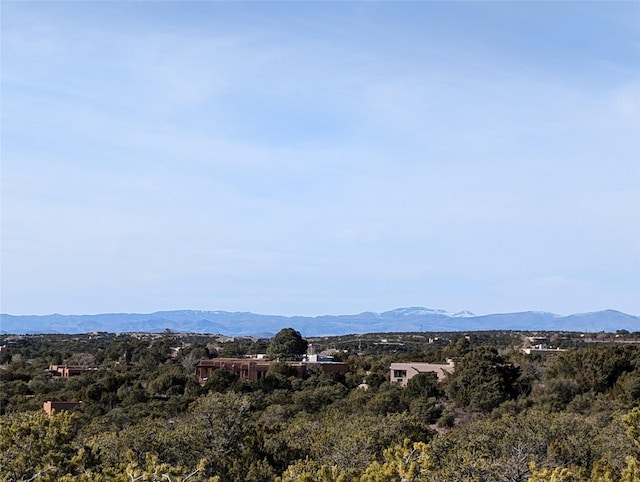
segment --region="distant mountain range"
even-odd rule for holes
[[[160,332],[165,331],[221,334],[232,336],[273,334],[285,327],[292,327],[301,332],[303,336],[322,336],[382,332],[435,332],[503,330],[595,332],[605,331],[610,333],[623,328],[631,332],[640,331],[640,317],[612,310],[562,316],[551,313],[534,311],[477,316],[467,311],[456,313],[418,307],[400,308],[382,313],[366,312],[353,315],[323,316],[311,317],[295,316],[263,315],[245,312],[205,311],[182,310],[178,311],[164,311],[148,314],[117,313],[90,315],[66,315],[56,314],[40,316],[0,314],[0,332],[7,334],[59,333],[64,334],[84,333],[99,331],[116,333],[129,332]]]

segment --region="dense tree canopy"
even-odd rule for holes
[[[223,342],[204,336],[159,335],[51,337],[4,338],[0,374],[0,481],[121,482],[136,480],[183,482],[288,481],[396,482],[481,480],[513,482],[640,481],[640,349],[635,345],[590,345],[544,357],[526,356],[508,348],[514,336],[486,333],[452,337],[450,344],[419,343],[421,335],[384,335],[405,347],[393,353],[386,342],[381,349],[369,338],[366,344],[343,338],[312,340],[319,347],[339,346],[341,356],[351,367],[346,377],[310,369],[303,380],[285,361],[274,363],[267,374],[255,383],[220,369],[201,385],[194,374],[198,358],[223,354],[227,342],[231,352],[263,352],[267,341],[244,339]],[[388,382],[391,361],[439,361],[458,355],[455,373],[441,382],[432,372],[414,376],[405,387]],[[46,368],[54,361],[64,363],[85,361],[95,368],[73,378],[54,377]],[[275,353],[301,354],[307,343],[295,330],[285,329]],[[83,400],[77,410],[46,416],[42,410],[44,400]],[[280,347],[295,339],[303,341],[288,351]]]

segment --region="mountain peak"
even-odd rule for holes
[[[422,307],[410,307],[406,308],[399,308],[383,313],[385,315],[409,316],[424,315],[438,315],[449,316],[449,314],[446,310],[433,309]]]
[[[461,311],[452,315],[454,317],[458,318],[462,318],[475,317],[476,315],[470,311],[464,310],[462,311]]]

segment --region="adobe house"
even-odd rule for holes
[[[96,369],[86,366],[66,365],[62,366],[56,365],[50,365],[49,370],[54,376],[58,377],[67,378],[72,376],[76,376]]]
[[[43,405],[43,409],[46,414],[50,416],[54,410],[56,412],[67,411],[72,410],[81,405],[82,402],[58,401],[46,401]]]
[[[204,383],[213,371],[221,369],[235,373],[242,379],[246,379],[250,381],[256,381],[262,379],[267,373],[271,365],[275,361],[253,358],[217,358],[213,359],[201,359],[196,366],[196,374],[200,383]],[[296,375],[300,378],[304,378],[310,368],[316,367],[327,373],[345,374],[350,368],[347,363],[325,362],[284,362],[288,365],[296,370]]]
[[[446,364],[414,363],[392,363],[390,367],[390,382],[400,383],[403,387],[407,385],[408,381],[416,375],[420,373],[432,372],[436,373],[439,382],[449,374],[454,372],[455,364],[453,360],[448,359]]]

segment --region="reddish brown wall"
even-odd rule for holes
[[[43,409],[48,416],[54,411],[58,412],[72,410],[79,406],[82,402],[57,401],[46,401],[43,405]]]

